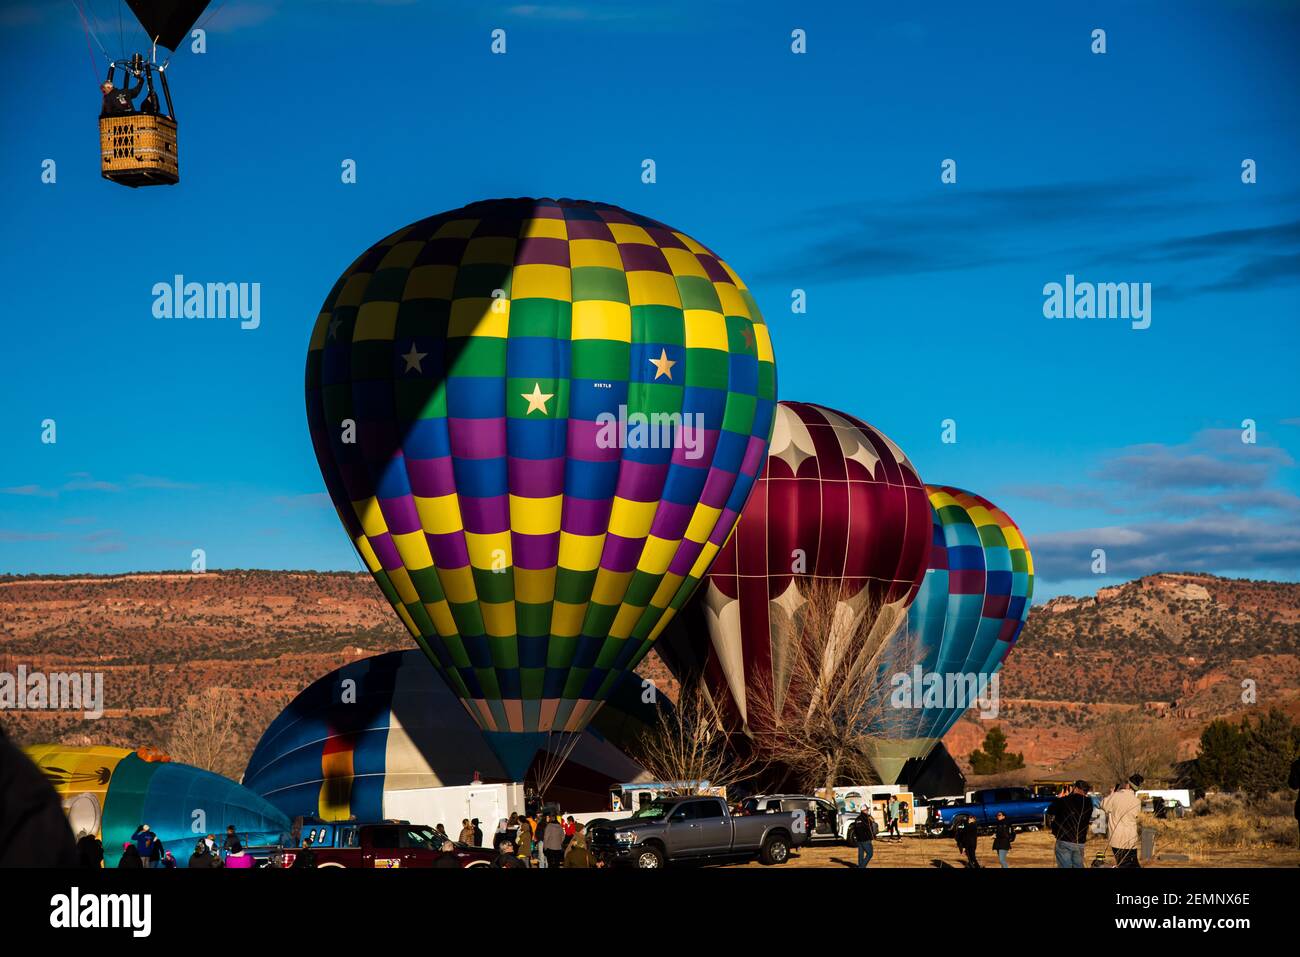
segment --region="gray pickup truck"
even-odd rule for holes
[[[589,841],[590,851],[606,863],[629,863],[641,868],[660,868],[673,861],[690,859],[758,857],[764,864],[779,864],[787,861],[791,849],[806,843],[807,835],[803,812],[768,813],[745,816],[732,816],[724,800],[716,797],[689,796],[685,797],[662,797],[642,806],[629,818],[593,823]]]

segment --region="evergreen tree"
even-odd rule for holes
[[[1247,736],[1243,726],[1218,718],[1206,725],[1201,734],[1199,751],[1196,761],[1195,782],[1198,787],[1235,791],[1239,787],[1241,778],[1241,763],[1244,756]]]
[[[1012,753],[1007,750],[1007,738],[999,726],[994,726],[987,732],[981,748],[974,751],[969,755],[972,771],[976,775],[996,774],[1021,769],[1025,766],[1023,753]]]
[[[1260,797],[1286,787],[1292,759],[1293,726],[1289,718],[1280,709],[1272,708],[1266,715],[1258,717],[1253,725],[1246,721],[1245,732],[1246,741],[1241,763],[1241,788],[1253,797]]]

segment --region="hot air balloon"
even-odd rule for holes
[[[929,563],[924,580],[908,614],[908,630],[922,655],[916,667],[922,674],[991,676],[1000,668],[1018,638],[1029,611],[1033,588],[1033,558],[1020,530],[1007,514],[979,495],[949,486],[926,486],[932,513],[932,541]],[[891,740],[880,743],[882,773],[897,773],[909,758],[923,759],[967,709],[949,701],[950,707],[927,707],[917,713],[897,712],[897,727],[886,731]]]
[[[868,615],[875,617],[853,628],[856,643],[841,653],[871,662],[903,619],[925,571],[930,535],[930,511],[921,480],[902,450],[876,429],[849,415],[806,402],[779,402],[767,464],[732,534],[722,549],[692,607],[695,621],[684,621],[657,647],[670,668],[686,681],[699,674],[746,731],[753,735],[755,711],[762,722],[781,712],[774,702],[754,702],[753,695],[778,695],[788,685],[796,628],[788,627],[808,601],[810,590],[827,585],[840,588],[837,603],[849,620]]]
[[[267,801],[233,781],[212,772],[173,761],[144,747],[135,751],[115,747],[42,744],[24,748],[26,755],[40,768],[61,798],[73,832],[92,834],[103,842],[106,866],[116,867],[123,846],[141,824],[148,824],[181,867],[186,867],[196,839],[207,833],[221,833],[232,824],[246,845],[275,843],[290,830],[290,820]]]
[[[304,690],[271,723],[256,746],[242,781],[290,816],[315,816],[324,820],[418,818],[428,789],[471,784],[476,774],[484,784],[507,781],[507,775],[475,723],[434,666],[418,648],[357,660],[323,677]],[[642,703],[639,678],[629,673],[583,733],[544,794],[573,812],[607,808],[609,785],[650,779],[620,748],[656,722],[656,705]]]
[[[322,307],[309,344],[306,381],[307,418],[327,489],[356,548],[402,621],[487,734],[511,778],[518,781],[547,733],[578,733],[692,593],[733,526],[765,458],[775,404],[775,369],[768,331],[744,283],[716,254],[678,230],[610,205],[575,200],[507,199],[480,202],[405,226],[365,251],[339,279]]]
[[[148,60],[140,53],[118,60],[110,60],[104,85],[103,111],[99,121],[101,148],[101,176],[113,182],[132,187],[178,184],[179,180],[177,121],[165,64],[156,64],[156,46],[175,51],[189,33],[210,0],[126,0],[147,39],[152,52]],[[79,6],[88,42],[93,29]],[[137,111],[134,101],[147,83],[148,90]],[[115,70],[122,70],[121,87],[115,82]],[[155,77],[162,89],[161,102],[155,87]],[[119,32],[123,20],[119,8]]]

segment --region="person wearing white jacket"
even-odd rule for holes
[[[1139,833],[1138,820],[1142,805],[1135,789],[1142,781],[1141,775],[1133,775],[1129,780],[1121,783],[1101,802],[1101,808],[1107,816],[1109,842],[1117,867],[1130,868],[1140,867],[1137,850]]]

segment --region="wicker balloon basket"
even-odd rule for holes
[[[171,185],[179,182],[176,121],[166,115],[134,113],[100,117],[102,176],[114,182],[133,187],[152,185]]]

